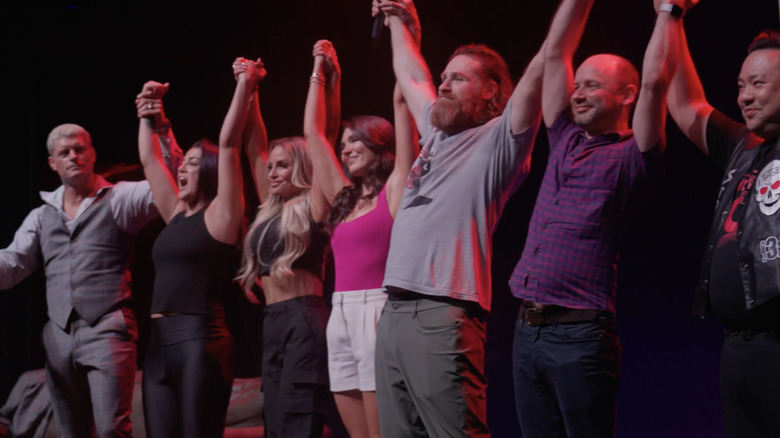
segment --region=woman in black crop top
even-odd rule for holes
[[[236,74],[237,86],[222,128],[218,148],[207,140],[198,141],[186,153],[174,179],[162,163],[159,141],[174,141],[172,135],[163,135],[161,130],[167,131],[169,124],[164,115],[161,100],[169,85],[149,81],[136,101],[139,118],[139,155],[158,210],[168,226],[160,233],[153,250],[156,274],[152,307],[151,335],[143,373],[143,398],[146,432],[149,437],[223,437],[225,417],[232,385],[234,348],[232,338],[225,325],[222,297],[229,287],[237,263],[237,245],[240,239],[243,210],[242,182],[240,162],[240,142],[252,98],[256,99],[256,86],[265,76],[264,64],[238,58],[233,64],[244,66]]]
[[[301,137],[277,139],[268,146],[259,108],[254,101],[247,126],[246,147],[261,206],[244,242],[243,261],[239,277],[247,291],[260,282],[266,303],[263,325],[263,356],[262,371],[265,417],[265,432],[267,437],[315,437],[321,435],[329,400],[325,330],[329,312],[322,295],[323,259],[328,240],[320,224],[327,211],[316,206],[324,204],[312,199],[323,194],[312,191],[312,165]]]

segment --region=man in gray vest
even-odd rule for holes
[[[30,212],[16,233],[13,242],[0,252],[0,289],[9,289],[42,266],[46,272],[48,319],[42,334],[46,355],[47,383],[52,399],[59,437],[88,437],[95,431],[98,437],[132,436],[130,416],[136,361],[137,326],[130,307],[131,296],[128,266],[132,235],[157,216],[149,186],[146,182],[123,182],[113,185],[94,173],[95,154],[90,135],[83,127],[73,124],[64,124],[53,128],[47,140],[49,166],[61,177],[62,185],[53,192],[40,192],[44,204]]]

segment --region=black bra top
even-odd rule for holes
[[[259,266],[259,277],[270,275],[272,263],[285,251],[285,244],[280,232],[280,218],[276,217],[259,225],[254,231],[249,241],[250,251],[257,259]],[[292,268],[305,270],[311,273],[317,278],[322,279],[324,275],[324,258],[329,242],[329,238],[322,224],[316,223],[311,225],[310,238],[310,243],[305,252],[293,262]]]

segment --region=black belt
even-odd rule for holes
[[[485,319],[489,316],[489,312],[485,310],[476,302],[457,299],[445,296],[436,296],[423,294],[392,286],[387,286],[388,301],[392,302],[420,300],[423,299],[444,303],[462,308],[469,314],[478,318]]]
[[[518,312],[518,318],[523,320],[531,327],[539,327],[559,323],[571,323],[592,321],[601,317],[612,317],[611,312],[591,309],[576,309],[553,305],[545,305],[532,301],[524,300]]]
[[[780,340],[780,329],[740,329],[738,330],[726,329],[725,332],[726,337],[739,337],[749,342],[755,338],[763,339]]]

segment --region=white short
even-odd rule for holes
[[[373,289],[339,292],[334,292],[332,298],[333,305],[326,332],[330,383],[331,392],[339,392],[358,389],[363,392],[376,390],[374,361],[377,324],[387,296],[382,288]]]

